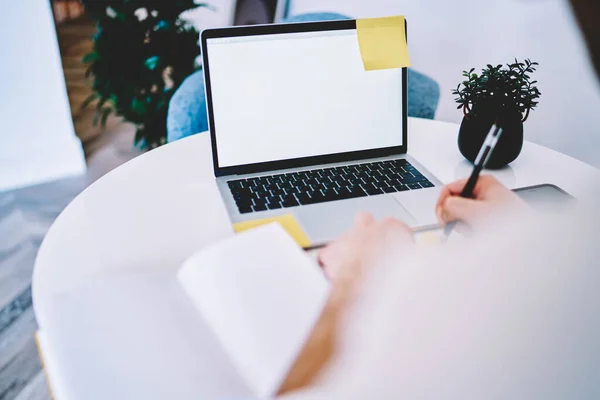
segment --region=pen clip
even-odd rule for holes
[[[474,163],[474,165],[483,167],[484,169],[489,159],[494,150],[503,131],[503,129],[494,123],[486,137]]]

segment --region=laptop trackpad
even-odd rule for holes
[[[400,192],[392,195],[402,206],[417,222],[414,224],[408,224],[413,228],[439,224],[435,212],[435,206],[442,188],[442,186],[429,188],[416,190],[408,192]]]
[[[394,217],[412,226],[416,223],[415,219],[390,195],[380,196],[364,197],[355,199],[318,204],[300,207],[293,212],[301,222],[306,232],[314,244],[322,244],[336,239],[352,229],[356,214],[362,211],[372,213],[376,221],[389,217]]]

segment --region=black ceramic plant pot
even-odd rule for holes
[[[493,153],[487,165],[488,169],[498,169],[503,167],[514,161],[519,155],[522,149],[523,143],[523,128],[522,115],[517,111],[509,109],[502,109],[498,118],[498,122],[503,129],[503,132]],[[492,125],[496,120],[496,112],[490,111],[497,108],[483,105],[479,106],[475,105],[470,113],[464,117],[459,131],[458,142],[459,149],[462,155],[468,160],[473,163]]]

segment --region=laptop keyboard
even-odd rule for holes
[[[318,169],[229,181],[227,183],[234,198],[240,213],[249,213],[270,210],[362,197],[433,187],[434,185],[417,170],[405,159],[394,160]]]

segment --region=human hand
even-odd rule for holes
[[[356,216],[353,230],[323,249],[319,254],[318,258],[326,274],[332,281],[334,285],[347,285],[361,280],[364,270],[378,261],[384,254],[386,250],[397,246],[402,243],[412,243],[412,231],[402,222],[393,218],[388,218],[382,221],[376,222],[371,214],[365,213],[360,213]]]
[[[508,207],[512,205],[519,206],[526,204],[513,192],[500,183],[497,179],[491,176],[481,176],[478,180],[473,192],[473,198],[463,198],[459,196],[465,185],[468,180],[463,180],[457,181],[445,186],[442,190],[436,206],[436,213],[439,221],[443,226],[454,221],[460,221],[465,223],[472,228],[476,228],[484,218],[494,214],[499,209],[503,207]]]
[[[343,319],[350,309],[360,287],[366,270],[371,267],[385,254],[386,250],[395,248],[403,242],[408,243],[412,242],[412,234],[409,228],[401,222],[391,218],[377,223],[370,214],[362,213],[357,215],[353,230],[328,246],[319,253],[319,260],[331,282],[330,296],[318,321],[278,393],[280,395],[305,387],[313,383],[336,353]]]

